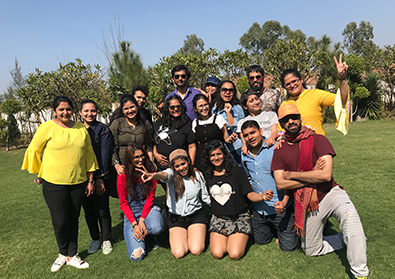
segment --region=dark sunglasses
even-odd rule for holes
[[[179,79],[181,76],[182,79],[186,79],[187,75],[186,77],[186,74],[181,74],[183,75],[174,75],[175,80],[176,79]]]
[[[222,89],[221,87],[221,92],[234,92],[234,89],[232,88],[227,88],[223,87]]]
[[[259,75],[255,76],[250,76],[248,77],[249,81],[254,81],[256,79],[258,81],[260,81],[262,79],[262,75]]]
[[[294,120],[298,120],[300,116],[301,115],[295,114],[290,114],[292,115],[288,115],[284,117],[281,119],[280,120],[281,123],[284,124],[288,122],[290,118],[291,119]]]
[[[179,104],[177,105],[170,105],[169,108],[171,110],[177,109],[181,109],[181,105]]]

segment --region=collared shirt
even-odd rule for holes
[[[183,100],[187,108],[186,115],[190,118],[191,122],[197,117],[193,107],[193,99],[196,95],[201,94],[199,90],[197,89],[192,87],[188,87],[188,90],[183,99]],[[173,91],[166,96],[166,99],[173,95],[176,95],[182,97],[178,94],[177,89]]]
[[[95,178],[101,178],[107,175],[108,173],[114,148],[114,139],[112,134],[107,125],[95,120],[87,129],[89,134],[91,138],[93,149],[97,159],[99,165],[99,169],[95,173]]]
[[[243,167],[251,184],[254,191],[261,194],[268,190],[273,190],[273,198],[269,201],[265,201],[257,202],[253,203],[254,208],[259,214],[263,215],[269,215],[276,214],[274,207],[274,203],[283,199],[284,195],[284,191],[279,191],[276,186],[273,174],[274,173],[270,170],[273,154],[274,145],[268,148],[265,141],[259,151],[255,157],[250,153],[246,156],[243,152],[241,158]]]
[[[163,182],[168,184],[168,194],[166,204],[168,207],[170,212],[177,215],[186,216],[190,215],[196,212],[202,208],[202,201],[209,205],[211,204],[210,196],[207,191],[206,182],[203,176],[199,171],[195,172],[197,178],[193,181],[190,177],[186,179],[183,178],[185,189],[184,193],[183,193],[176,202],[175,195],[174,174],[171,168],[167,168],[164,172],[168,173],[168,179]]]

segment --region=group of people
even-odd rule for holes
[[[93,253],[101,249],[105,255],[111,253],[111,218],[109,210],[109,195],[118,197],[124,216],[124,237],[130,260],[137,261],[143,259],[149,245],[153,250],[158,244],[155,237],[168,225],[171,253],[178,259],[189,253],[198,255],[204,251],[207,228],[209,233],[210,251],[214,258],[219,259],[227,255],[235,261],[243,257],[250,234],[258,246],[270,243],[274,237],[278,239],[279,247],[285,251],[292,251],[299,247],[309,256],[323,255],[347,246],[347,254],[352,274],[357,278],[367,277],[366,242],[361,222],[355,208],[344,190],[332,178],[332,158],[336,155],[322,128],[322,106],[334,106],[339,99],[343,108],[350,97],[345,77],[348,65],[340,59],[335,59],[339,77],[339,98],[334,94],[317,89],[305,90],[300,73],[294,69],[285,70],[281,76],[282,85],[290,97],[286,101],[278,90],[264,87],[264,70],[258,65],[251,66],[246,72],[250,88],[241,94],[240,100],[234,81],[208,77],[204,90],[188,86],[191,73],[185,65],[178,65],[172,71],[172,79],[176,86],[160,107],[163,116],[154,122],[149,112],[144,106],[149,89],[137,85],[131,93],[121,96],[120,105],[111,118],[109,127],[97,120],[97,106],[94,101],[84,100],[78,109],[83,123],[71,121],[73,103],[65,96],[58,96],[53,103],[54,119],[40,125],[26,153],[22,168],[38,174],[36,182],[42,184],[43,194],[50,211],[60,254],[50,269],[56,271],[66,264],[79,268],[90,266],[77,255],[78,219],[82,204],[92,240],[87,253]],[[332,216],[339,221],[342,234],[323,236],[325,221]],[[154,201],[156,188],[159,182],[166,192],[166,209],[164,215]],[[203,202],[210,206],[211,218],[209,222],[203,210]]]

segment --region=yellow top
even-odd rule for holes
[[[82,123],[76,122],[72,128],[65,128],[58,125],[52,120],[40,125],[35,134],[26,152],[22,166],[22,170],[27,170],[31,173],[38,173],[38,177],[42,178],[47,181],[54,184],[69,185],[73,185],[85,182],[87,179],[87,172],[91,172],[98,169],[98,164],[92,147],[91,140],[86,128]],[[41,160],[41,153],[44,148],[44,151]]]
[[[326,135],[322,125],[323,124],[322,107],[325,106],[329,107],[334,106],[336,94],[335,94],[318,89],[313,89],[311,90],[305,90],[298,96],[294,97],[292,96],[287,100],[282,103],[280,107],[288,103],[293,103],[297,106],[302,118],[302,125],[308,126],[314,130],[318,134]],[[278,129],[281,129],[280,124]]]

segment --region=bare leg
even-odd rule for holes
[[[225,236],[215,232],[211,232],[210,235],[210,251],[214,258],[219,259],[223,258],[225,255],[227,251],[227,245],[228,237]]]
[[[242,233],[236,233],[232,234],[228,237],[227,250],[228,253],[230,258],[234,260],[238,260],[242,257],[244,256],[245,250],[249,237],[249,235]]]
[[[169,240],[172,254],[177,258],[181,258],[185,256],[188,252],[188,232],[186,229],[179,227],[174,227],[169,229]]]
[[[192,254],[197,255],[201,254],[203,252],[205,245],[206,230],[206,226],[207,225],[198,223],[192,225],[188,227],[188,247]]]

